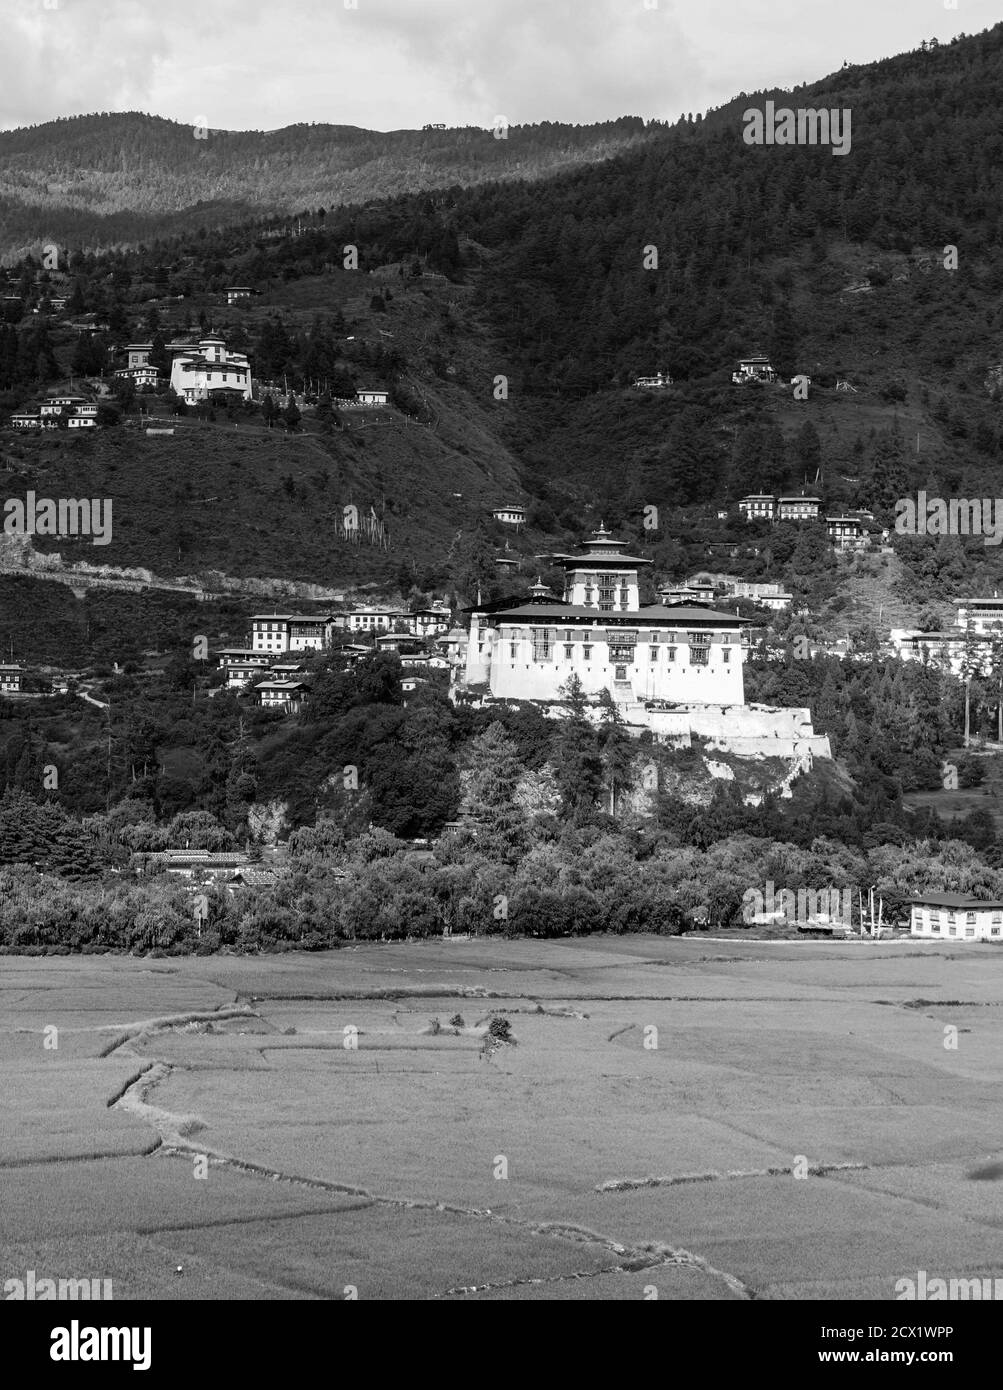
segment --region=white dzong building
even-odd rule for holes
[[[209,334],[188,350],[179,352],[172,358],[170,384],[179,397],[190,403],[207,399],[211,392],[228,390],[239,393],[245,399],[252,398],[252,380],[249,362],[245,355],[227,350],[224,338],[214,334]]]
[[[638,570],[651,561],[629,554],[602,525],[579,553],[552,556],[565,572],[564,596],[558,601],[537,583],[528,602],[493,610],[479,606],[472,610],[463,683],[468,687],[485,687],[492,697],[503,699],[561,700],[561,689],[573,674],[578,676],[587,695],[596,698],[605,688],[619,704],[631,706],[654,702],[744,705],[742,619],[702,604],[640,605]]]

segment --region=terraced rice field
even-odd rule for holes
[[[112,1278],[115,1298],[606,1299],[895,1298],[895,1281],[918,1272],[958,1277],[1003,1274],[1003,953],[988,945],[720,942],[629,937],[561,943],[463,941],[369,946],[322,955],[150,961],[114,957],[0,960],[0,1277]],[[510,1021],[512,1041],[494,1040],[487,1029],[498,1015]]]

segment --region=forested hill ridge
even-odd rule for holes
[[[334,206],[404,193],[513,177],[532,179],[605,159],[658,137],[666,126],[633,116],[586,126],[547,122],[528,126],[407,130],[384,132],[327,124],[299,124],[272,131],[231,131],[184,124],[136,112],[76,116],[0,134],[0,254],[8,258],[48,239],[90,246],[132,243],[192,227],[222,225],[262,213]]]

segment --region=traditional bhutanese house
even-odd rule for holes
[[[492,515],[495,520],[505,524],[520,526],[526,523],[526,508],[520,505],[511,504],[498,507],[492,511]]]
[[[163,872],[186,879],[201,878],[228,880],[248,864],[247,854],[240,851],[218,851],[169,849],[158,854],[132,856],[138,867],[145,862],[147,873]]]
[[[712,583],[695,580],[691,583],[678,586],[668,586],[659,590],[659,597],[663,603],[670,606],[681,603],[689,603],[712,604],[714,600],[714,588]]]
[[[411,633],[403,632],[395,632],[377,636],[375,640],[375,646],[377,650],[395,652],[400,650],[402,646],[412,647],[415,640]]]
[[[439,634],[448,630],[450,623],[450,614],[448,609],[433,607],[433,608],[417,610],[409,615],[411,629],[416,636],[422,638]]]
[[[115,376],[122,379],[130,379],[138,390],[148,387],[156,388],[162,379],[161,372],[154,366],[148,364],[120,369],[115,372]]]
[[[351,667],[363,657],[372,655],[374,648],[366,644],[353,643],[351,644],[344,644],[334,649],[332,653],[332,660],[337,658],[343,663],[343,667]]]
[[[775,518],[776,508],[776,500],[773,495],[765,494],[751,494],[739,499],[738,508],[745,516],[747,521],[763,520],[772,522]]]
[[[863,532],[862,520],[857,516],[838,515],[826,517],[827,534],[836,550],[862,549],[867,543],[867,539]]]
[[[225,667],[233,663],[252,663],[259,667],[265,667],[269,665],[269,658],[267,652],[258,651],[253,648],[234,648],[218,649],[219,667]]]
[[[964,629],[970,622],[973,630],[979,634],[995,632],[1003,632],[1003,599],[996,594],[992,597],[954,600],[958,616],[958,627]]]
[[[779,583],[750,581],[723,575],[718,579],[729,595],[738,598],[745,598],[761,607],[767,608],[773,611],[783,611],[791,606],[794,596],[785,590]]]
[[[888,644],[892,651],[903,660],[917,661],[960,677],[969,661],[982,675],[988,675],[992,667],[992,642],[989,634],[967,633],[960,631],[936,632],[920,632],[908,629],[891,629]]]
[[[777,513],[777,519],[781,521],[793,521],[798,522],[817,519],[819,515],[821,502],[817,497],[799,495],[797,496],[782,496],[778,498]]]
[[[347,631],[355,633],[360,632],[364,633],[385,632],[391,631],[399,621],[404,624],[410,615],[399,609],[374,609],[355,609],[347,614]]]
[[[357,402],[361,405],[376,406],[380,407],[388,405],[389,394],[387,390],[382,388],[362,388],[357,390],[356,397]]]
[[[248,358],[243,354],[228,350],[224,339],[216,334],[209,334],[200,340],[196,347],[179,352],[172,358],[170,383],[178,395],[190,403],[206,399],[213,393],[229,392],[245,399],[252,398],[252,378]]]
[[[733,372],[732,379],[734,383],[739,384],[747,381],[762,380],[772,382],[777,376],[767,356],[758,355],[739,360],[737,371]]]
[[[22,667],[18,664],[0,664],[0,694],[16,694],[21,692],[23,673]]]
[[[912,936],[934,940],[942,939],[961,940],[1003,940],[1003,900],[983,900],[955,893],[931,892],[915,894],[910,903],[910,931]]]
[[[227,689],[243,689],[250,683],[261,676],[263,669],[259,663],[251,661],[233,661],[226,664],[225,669],[226,673],[225,684]]]
[[[274,680],[262,682],[254,689],[262,708],[279,708],[291,712],[297,711],[307,695],[307,687],[304,682],[292,680]]]
[[[252,647],[255,652],[278,653],[289,651],[319,650],[330,644],[335,627],[334,614],[309,615],[272,613],[252,615]]]
[[[639,605],[638,569],[652,562],[629,554],[602,526],[579,554],[552,556],[565,572],[565,591],[561,601],[542,597],[508,607],[481,607],[471,610],[465,685],[487,684],[494,698],[561,700],[561,689],[573,674],[578,676],[587,694],[596,695],[605,688],[619,702],[655,701],[744,704],[742,634],[745,625],[739,617],[701,605]]]
[[[22,430],[29,429],[39,429],[41,425],[40,413],[36,411],[32,412],[17,412],[11,415],[11,423],[13,428]]]
[[[131,343],[126,346],[127,361],[126,370],[148,366],[150,355],[153,350],[153,342],[145,343]]]

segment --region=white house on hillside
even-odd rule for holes
[[[506,524],[520,526],[526,523],[526,507],[516,504],[511,504],[494,509],[491,514],[495,520]]]
[[[271,614],[252,615],[252,648],[254,652],[277,652],[319,650],[330,644],[335,624],[334,616],[330,614],[319,615]]]
[[[210,333],[195,346],[172,357],[170,385],[180,397],[191,403],[206,399],[211,392],[222,391],[238,392],[246,401],[252,398],[252,380],[250,366],[246,355],[228,351],[223,337]]]
[[[994,594],[992,598],[986,597],[954,600],[958,613],[957,624],[959,628],[965,628],[970,621],[973,631],[979,634],[1003,632],[1003,600]]]
[[[738,369],[732,373],[732,380],[734,384],[743,384],[750,381],[764,381],[771,382],[775,380],[777,374],[773,368],[768,357],[760,355],[738,360]]]

